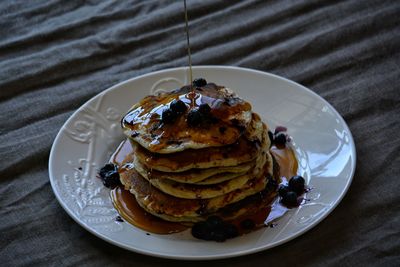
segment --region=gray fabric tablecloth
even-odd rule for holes
[[[0,266],[13,266],[61,265],[70,266],[112,266],[123,265],[146,266],[312,266],[400,266],[400,90],[400,2],[376,0],[330,1],[188,1],[194,65],[234,65],[266,71],[289,78],[304,85],[328,100],[346,120],[354,136],[358,155],[356,173],[351,188],[339,206],[322,222],[306,234],[278,247],[256,254],[233,259],[205,262],[190,262],[166,260],[140,255],[114,246],[90,234],[71,219],[56,200],[49,182],[47,163],[52,143],[61,126],[74,111],[94,95],[119,82],[151,71],[187,65],[182,1],[20,1],[1,1],[0,8],[0,207]]]

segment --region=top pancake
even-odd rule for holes
[[[234,143],[244,132],[252,120],[251,105],[239,97],[229,89],[222,86],[218,86],[212,83],[209,83],[202,87],[195,87],[193,91],[188,85],[170,92],[147,96],[138,103],[134,105],[121,121],[124,132],[127,136],[148,150],[155,153],[173,153],[189,149],[197,149],[216,146],[222,146]],[[213,119],[212,122],[204,124],[198,127],[189,126],[187,122],[187,116],[190,111],[197,108],[202,104],[208,104],[211,108],[210,113]],[[163,111],[169,108],[170,103],[175,100],[181,100],[186,104],[187,110],[172,123],[165,123],[161,120]]]
[[[180,152],[167,154],[153,153],[133,141],[132,144],[136,158],[142,165],[151,170],[157,170],[165,172],[183,172],[194,168],[205,169],[215,167],[237,166],[237,165],[252,161],[257,158],[261,150],[270,147],[270,141],[267,135],[268,129],[257,114],[253,113],[252,120],[242,136],[234,143],[229,145],[199,149],[189,149]]]

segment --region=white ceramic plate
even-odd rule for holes
[[[171,235],[148,235],[143,231],[125,222],[119,222],[115,220],[117,213],[114,209],[109,198],[109,189],[105,188],[96,176],[99,169],[105,164],[112,152],[123,138],[120,127],[120,119],[133,104],[145,96],[156,91],[174,89],[188,82],[188,68],[177,68],[160,71],[141,76],[121,83],[99,94],[87,102],[72,115],[58,133],[51,150],[49,162],[49,172],[51,184],[58,201],[72,218],[90,232],[115,245],[140,253],[167,258],[196,260],[232,257],[252,253],[270,248],[291,240],[315,226],[333,210],[341,200],[349,187],[355,170],[356,155],[354,143],[351,133],[345,122],[335,109],[323,99],[305,87],[286,79],[268,73],[242,68],[222,66],[194,66],[194,77],[204,77],[208,81],[227,86],[252,103],[254,109],[272,129],[278,125],[285,125],[293,139],[293,143],[299,162],[299,172],[314,189],[306,195],[310,201],[298,208],[291,210],[278,220],[275,228],[264,228],[249,234],[220,243],[194,239],[188,231]]]

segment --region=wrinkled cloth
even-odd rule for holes
[[[193,65],[233,65],[270,72],[293,80],[304,85],[323,97],[335,107],[349,125],[357,146],[357,167],[353,182],[343,200],[329,216],[307,233],[278,247],[255,254],[237,258],[206,262],[191,262],[168,260],[145,256],[116,247],[96,237],[74,222],[61,207],[52,191],[48,174],[48,157],[53,140],[63,124],[73,112],[93,96],[117,83],[149,72],[187,64],[183,1],[73,1],[43,0],[31,1],[2,1],[0,8],[0,147],[0,266],[118,266],[122,265],[153,266],[275,266],[400,266],[400,87],[400,2],[376,0],[322,1],[188,1]]]

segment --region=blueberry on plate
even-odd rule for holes
[[[105,165],[100,169],[99,173],[100,177],[104,177],[106,174],[107,173],[111,171],[116,171],[117,169],[117,168],[114,164],[110,163],[109,163]]]
[[[121,184],[120,183],[118,172],[117,172],[112,175],[108,176],[106,176],[103,180],[103,185],[108,188],[113,188]]]
[[[285,145],[287,140],[286,136],[287,135],[282,132],[279,132],[279,133],[275,135],[274,139],[274,143],[278,145]]]
[[[233,238],[239,235],[239,234],[238,230],[236,226],[230,223],[227,223],[224,230],[227,237],[228,238]]]
[[[206,222],[198,222],[194,224],[191,230],[192,236],[199,239],[207,240],[211,240],[212,238],[212,232],[208,226]]]
[[[305,180],[302,176],[296,175],[297,176],[293,176],[289,181],[289,186],[290,190],[291,190],[295,192],[299,195],[303,194],[305,190]]]
[[[222,242],[226,240],[227,239],[227,235],[225,233],[222,229],[220,229],[218,230],[214,232],[213,231],[213,235],[212,240],[219,242]]]
[[[276,135],[281,132],[286,132],[287,130],[287,128],[283,126],[277,126],[275,129],[274,134]]]
[[[289,187],[286,185],[281,184],[279,187],[278,192],[280,197],[284,197],[285,196],[288,191],[289,193]]]
[[[107,164],[100,170],[99,175],[103,183],[103,185],[109,188],[113,188],[121,184],[120,182],[118,170],[117,166],[113,164]]]
[[[295,193],[297,192],[289,191],[282,197],[282,203],[290,207],[294,207],[298,206],[298,195]]]
[[[206,222],[210,228],[211,227],[214,228],[222,225],[223,224],[223,220],[220,217],[216,216],[211,216],[207,218]]]

